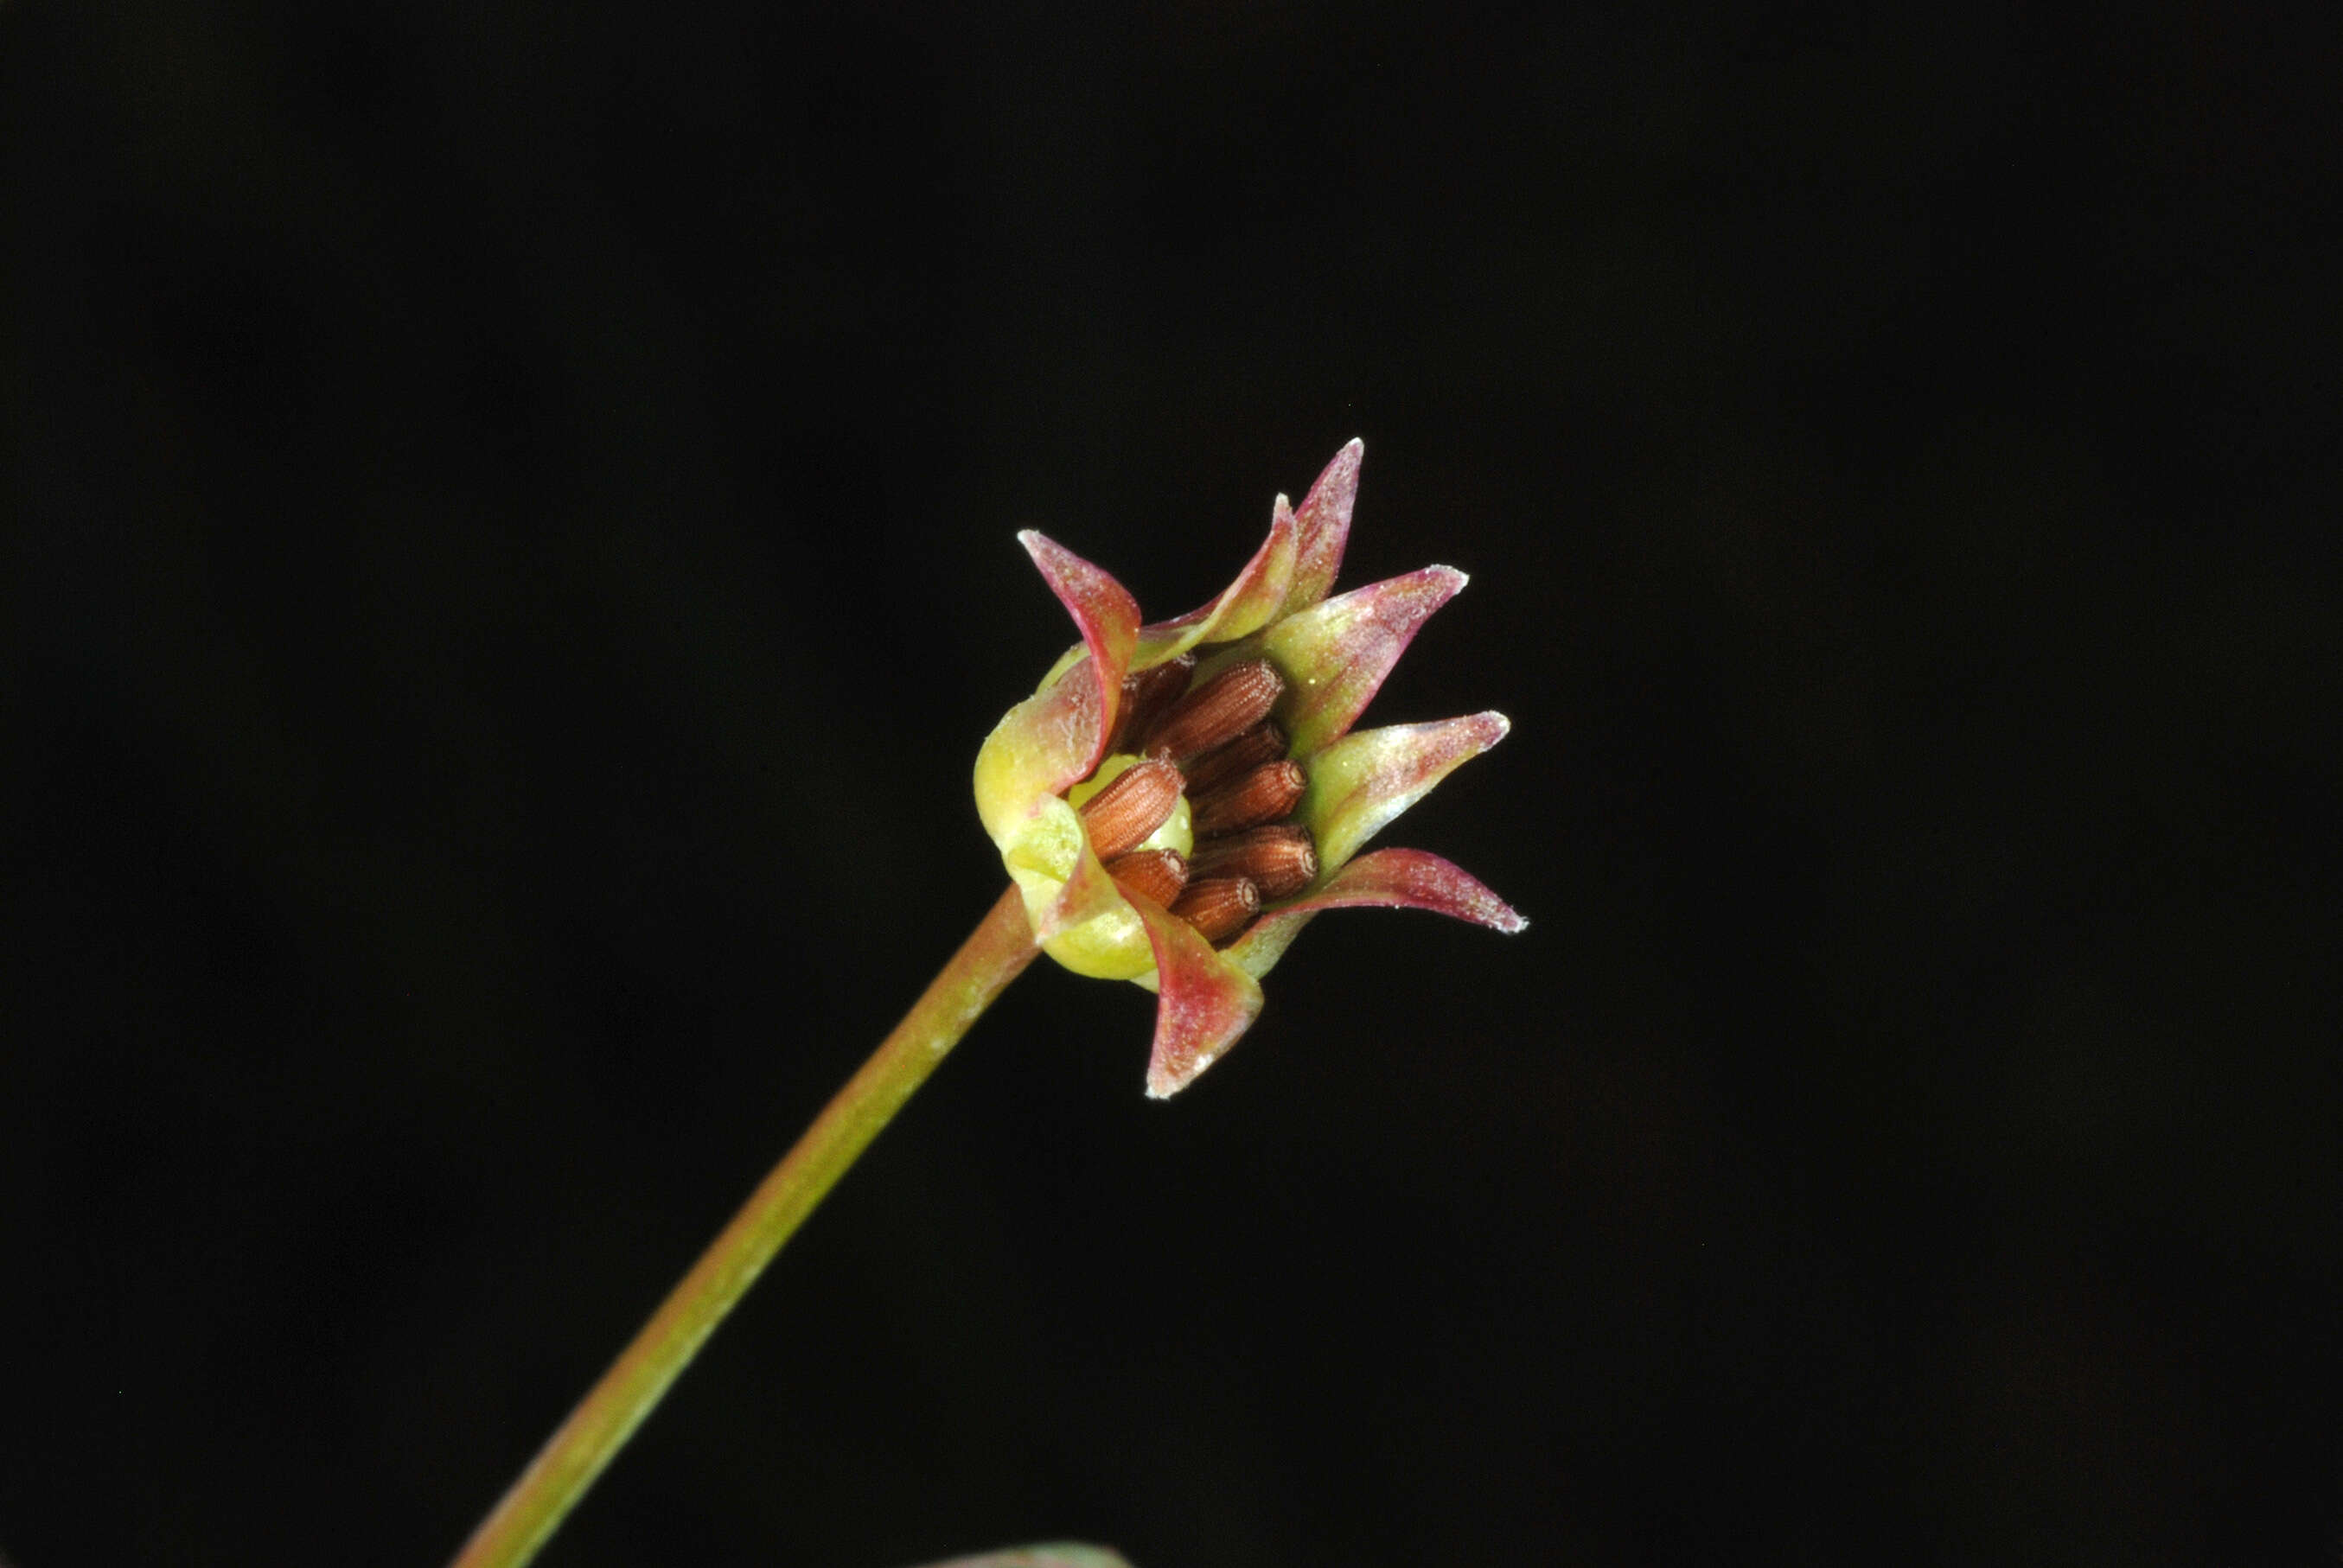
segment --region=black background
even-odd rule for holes
[[[547,1554],[547,1563],[896,1565],[1025,1538],[1108,1540],[1146,1568],[1371,1563],[2324,1562],[2337,1548],[2343,1341],[2336,726],[2338,433],[2338,37],[2200,3],[2057,22],[1987,5],[1945,15],[1252,5],[643,9],[156,0],[0,18],[11,152],[5,1017],[0,1049],[0,1546],[24,1568],[123,1562],[440,1562],[688,1261],[994,898],[1001,876],[966,788],[977,742],[1071,638],[1011,533],[1040,526],[1171,614],[1214,592],[1343,439],[1369,442],[1346,587],[1441,560],[1473,573],[1370,711],[1371,723],[1502,708],[1516,731],[1386,835],[1472,867],[1534,919],[1514,940],[1411,914],[1330,916],[1273,975],[1261,1026],[1184,1098],[1141,1098],[1151,999],[1041,966],[1014,988],[782,1259]]]

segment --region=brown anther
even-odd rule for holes
[[[1184,768],[1191,793],[1201,792],[1263,763],[1285,757],[1289,738],[1273,721],[1264,721],[1243,731],[1225,744],[1195,759]]]
[[[1145,754],[1179,763],[1221,745],[1265,719],[1283,689],[1283,679],[1266,660],[1253,660],[1233,665],[1189,690],[1165,715],[1145,741]]]
[[[1107,749],[1111,752],[1138,750],[1134,739],[1143,739],[1167,709],[1187,690],[1196,661],[1192,654],[1182,654],[1176,658],[1126,677],[1122,683],[1117,722]]]
[[[1176,902],[1170,906],[1170,912],[1192,925],[1206,941],[1217,946],[1237,936],[1259,911],[1262,898],[1254,883],[1239,876],[1192,879]]]
[[[1180,798],[1183,779],[1177,769],[1165,761],[1135,763],[1079,808],[1087,825],[1092,848],[1101,859],[1112,859],[1138,847],[1170,817]]]
[[[1190,868],[1196,876],[1241,876],[1255,883],[1264,901],[1274,901],[1300,892],[1315,877],[1319,864],[1310,829],[1296,824],[1273,824],[1199,845]]]
[[[1284,818],[1300,800],[1306,788],[1306,775],[1298,764],[1287,760],[1263,764],[1230,781],[1207,795],[1191,799],[1193,831],[1198,838],[1236,831]]]
[[[1167,909],[1178,899],[1186,883],[1189,873],[1188,861],[1174,849],[1133,851],[1106,864],[1105,869],[1127,891],[1142,894]]]

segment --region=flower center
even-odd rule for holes
[[[1067,797],[1090,818],[1094,844],[1101,841],[1104,818],[1132,815],[1144,784],[1131,770],[1170,764],[1181,776],[1181,796],[1148,837],[1117,848],[1106,868],[1127,890],[1154,898],[1217,947],[1242,934],[1265,906],[1302,892],[1317,875],[1317,859],[1310,830],[1289,819],[1307,789],[1302,765],[1288,757],[1289,738],[1270,716],[1285,683],[1273,666],[1261,658],[1235,663],[1196,683],[1192,655],[1127,677],[1115,740],[1116,755]]]

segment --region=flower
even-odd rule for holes
[[[974,769],[978,811],[1021,894],[1037,940],[1062,965],[1086,976],[1133,980],[1160,995],[1147,1091],[1158,1099],[1178,1091],[1224,1053],[1261,1012],[1262,978],[1314,915],[1333,907],[1374,906],[1426,909],[1511,933],[1527,922],[1479,880],[1440,857],[1412,849],[1357,850],[1459,765],[1503,739],[1510,722],[1493,710],[1434,723],[1351,729],[1425,618],[1464,587],[1465,574],[1439,565],[1328,598],[1347,540],[1364,447],[1354,439],[1333,458],[1296,509],[1279,495],[1267,540],[1229,587],[1204,607],[1172,620],[1143,626],[1134,599],[1111,576],[1035,531],[1018,536],[1083,638],[986,739]]]

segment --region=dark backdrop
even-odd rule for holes
[[[553,1547],[548,1563],[896,1565],[1023,1538],[1108,1540],[1148,1568],[1353,1563],[2325,1561],[2340,1523],[2343,1230],[2333,725],[2343,692],[2332,536],[2338,487],[2338,38],[2192,4],[2062,25],[1987,5],[1934,18],[1335,6],[689,8],[140,0],[0,16],[10,164],[5,1009],[0,1049],[0,1546],[24,1568],[138,1562],[435,1563],[996,894],[966,783],[977,742],[1070,638],[1011,533],[1043,527],[1169,613],[1209,596],[1344,438],[1370,450],[1348,584],[1444,560],[1473,573],[1374,708],[1383,721],[1503,708],[1517,729],[1392,834],[1476,869],[1534,920],[1518,940],[1414,916],[1331,916],[1294,950],[1243,1049],[1168,1107],[1141,1098],[1150,999],[1041,966],[1011,991],[785,1256]]]

